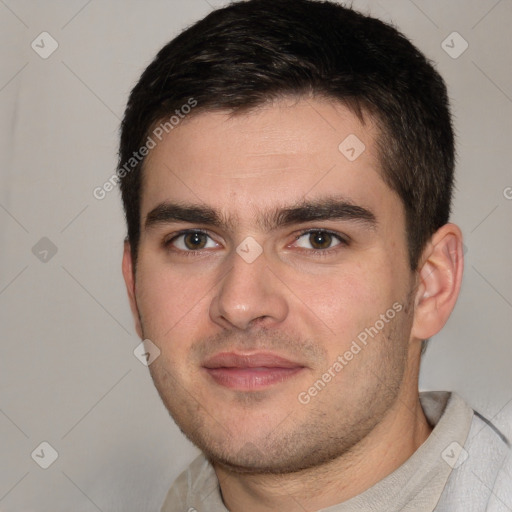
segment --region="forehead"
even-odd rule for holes
[[[326,195],[340,194],[357,204],[368,205],[386,198],[396,202],[396,194],[382,181],[376,145],[377,128],[368,115],[364,123],[346,107],[338,102],[312,98],[308,99],[284,99],[246,113],[232,114],[225,112],[202,112],[184,120],[164,137],[149,154],[145,162],[141,217],[158,204],[167,201],[182,201],[188,203],[202,203],[221,210],[230,209],[233,214],[251,211],[316,199]]]

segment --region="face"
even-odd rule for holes
[[[382,180],[376,148],[376,128],[367,118],[364,125],[344,106],[323,99],[281,101],[235,117],[222,112],[198,114],[183,122],[154,148],[146,161],[141,210],[141,234],[135,285],[135,295],[140,334],[157,346],[161,353],[149,367],[160,396],[179,427],[210,459],[241,471],[289,472],[321,464],[345,453],[380,424],[407,384],[414,276],[409,271],[403,202]]]

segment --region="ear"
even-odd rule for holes
[[[136,300],[135,281],[135,277],[131,252],[131,248],[129,242],[125,239],[124,245],[124,249],[122,263],[122,271],[126,286],[131,309],[135,322],[136,331],[140,338],[143,339],[142,326],[141,327],[140,317]]]
[[[414,319],[411,333],[412,337],[421,340],[427,339],[440,331],[447,321],[454,308],[460,289],[463,272],[463,262],[462,233],[457,225],[449,223],[441,227],[432,237],[422,255],[418,272],[418,286],[415,298],[415,308]]]

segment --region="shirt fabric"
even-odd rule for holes
[[[512,512],[512,451],[508,439],[488,420],[470,408],[457,393],[443,391],[431,391],[419,393],[421,406],[433,430],[427,439],[401,466],[364,492],[342,503],[322,509],[321,512]],[[168,491],[161,512],[229,512],[223,502],[218,480],[213,467],[201,453],[176,480]]]

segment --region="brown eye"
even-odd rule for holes
[[[218,248],[220,246],[208,234],[199,230],[189,230],[175,236],[164,243],[165,247],[169,249],[187,252],[199,251]]]
[[[312,247],[316,249],[326,249],[330,247],[333,241],[333,237],[330,233],[318,231],[319,232],[313,232],[309,234],[309,241]]]
[[[338,235],[325,230],[320,230],[311,230],[304,232],[296,238],[296,246],[305,249],[318,252],[325,251],[332,249],[340,244],[344,245],[348,245],[348,242],[344,239],[342,235]]]
[[[183,235],[183,241],[186,248],[190,250],[197,250],[202,249],[206,246],[208,237],[203,233],[198,232],[194,232]]]

